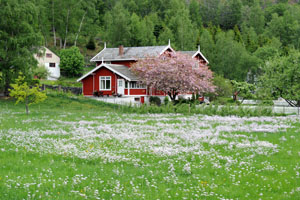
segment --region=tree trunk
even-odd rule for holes
[[[171,100],[174,102],[178,94],[177,92],[173,90],[172,92],[168,92],[168,94]]]
[[[56,48],[56,34],[54,22],[54,0],[52,0],[52,27],[53,35],[54,45]]]
[[[86,10],[84,14],[82,17],[80,25],[78,31],[76,35],[74,46],[78,45],[77,44],[77,41],[79,34],[81,30],[82,25],[86,14],[87,12]]]
[[[67,19],[66,24],[66,29],[64,43],[64,47],[63,47],[65,50],[67,42],[68,28],[69,17],[70,11],[70,7],[68,10],[67,17],[66,21]]]
[[[62,38],[59,38],[60,44],[60,49],[62,49]]]

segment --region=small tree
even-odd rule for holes
[[[173,102],[179,93],[198,93],[213,92],[215,87],[213,85],[211,81],[212,77],[212,73],[207,66],[201,65],[194,59],[187,55],[179,53],[168,53],[162,55],[158,57],[149,57],[145,59],[140,60],[131,67],[130,69],[139,76],[143,83],[149,87],[157,90],[162,91],[169,95],[169,96]]]
[[[234,80],[231,81],[231,82],[233,86],[233,100],[236,101],[237,101],[237,97],[239,96],[243,98],[242,101],[243,102],[245,98],[253,98],[256,96],[253,93],[255,89],[255,86],[252,84],[245,82],[238,82]]]
[[[66,49],[61,50],[59,56],[60,54],[60,66],[62,75],[66,76],[67,77],[75,77],[81,75],[83,71],[84,63],[85,65],[84,58],[84,57],[80,52],[79,48],[73,46],[72,48]]]
[[[44,101],[47,97],[45,93],[40,91],[39,85],[38,84],[34,86],[30,87],[25,80],[25,75],[24,77],[22,73],[20,73],[17,79],[15,84],[11,84],[12,89],[9,89],[10,93],[10,96],[15,98],[16,100],[16,104],[20,102],[24,102],[25,104],[26,112],[27,116],[29,112],[29,107],[31,104],[35,104]]]
[[[275,98],[281,97],[286,100],[289,105],[295,107],[300,107],[300,53],[295,50],[291,50],[287,56],[280,56],[278,55],[265,63],[267,64],[262,68],[263,74],[259,79],[261,86],[263,90],[270,93],[272,97],[277,97]]]

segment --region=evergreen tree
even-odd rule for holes
[[[2,0],[0,3],[0,16],[1,20],[0,21],[0,71],[2,74],[2,79],[4,87],[5,93],[8,94],[8,89],[11,82],[16,76],[19,72],[23,72],[23,74],[27,76],[30,75],[31,66],[36,66],[37,63],[33,56],[33,54],[37,52],[39,47],[42,43],[42,38],[39,33],[38,26],[38,13],[37,8],[32,2],[25,0]]]

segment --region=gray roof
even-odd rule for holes
[[[189,56],[194,56],[197,52],[198,51],[176,51],[183,54],[191,55]]]
[[[78,82],[82,80],[92,74],[96,71],[102,67],[104,67],[108,69],[129,81],[137,81],[139,80],[137,76],[132,72],[130,71],[129,67],[123,65],[109,64],[103,63],[81,77],[76,81]]]
[[[155,46],[135,47],[124,47],[123,54],[119,56],[119,48],[105,48],[94,57],[90,60],[93,62],[98,61],[102,61],[102,57],[104,61],[123,60],[135,60],[147,57],[148,56],[157,56],[161,54],[166,50],[169,48],[171,49],[172,48],[168,45],[164,46]]]
[[[127,78],[131,80],[129,81],[135,81],[139,80],[137,76],[132,72],[131,71],[127,66],[121,65],[109,64],[105,64],[108,66],[116,72],[118,72],[118,74],[124,78]]]

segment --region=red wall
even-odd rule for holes
[[[114,91],[117,92],[117,86],[116,88],[117,83],[116,83],[118,78],[121,78],[106,68],[104,67],[102,67],[96,71],[94,77],[94,91],[99,91],[100,87],[99,76],[111,76],[111,90],[107,91],[103,91],[103,94],[106,95],[112,95],[113,90]],[[82,80],[83,86],[83,94],[86,95],[93,95],[93,75],[90,75]]]
[[[130,95],[147,95],[146,90],[147,89],[130,89]],[[124,93],[126,94],[124,95],[128,95],[128,89],[125,89]]]
[[[87,77],[82,80],[83,88],[83,94],[86,95],[93,95],[93,76],[91,75]]]

